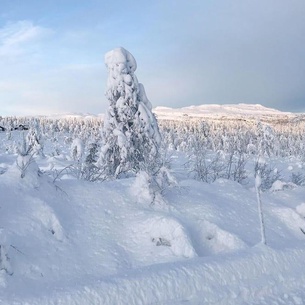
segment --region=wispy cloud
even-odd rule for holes
[[[7,23],[4,27],[0,28],[0,57],[11,57],[22,54],[25,52],[29,44],[35,43],[39,40],[52,33],[52,30],[47,28],[32,24],[34,22],[24,20],[13,23]]]

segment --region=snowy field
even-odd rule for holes
[[[174,121],[160,120],[164,153],[167,157],[169,184],[155,197],[147,186],[147,179],[143,174],[110,181],[97,179],[93,181],[79,174],[85,163],[75,159],[75,149],[82,149],[84,158],[88,155],[94,141],[99,142],[100,119],[92,117],[38,118],[1,118],[0,123],[7,130],[0,132],[0,304],[28,304],[32,305],[57,304],[71,305],[108,304],[158,304],[162,305],[197,304],[305,304],[305,273],[304,269],[305,241],[304,130],[304,125],[295,123],[296,117],[289,114],[290,125],[279,128],[278,119],[287,120],[287,114],[275,113],[274,124],[269,125],[271,109],[267,114],[269,122],[261,125],[249,120],[243,127],[211,120],[203,120]],[[261,195],[266,232],[267,245],[262,244],[254,175],[254,170],[259,142],[266,149],[264,158],[270,169],[269,178]],[[245,149],[242,156],[247,159],[238,182],[236,176],[221,174],[229,156],[237,157],[232,152],[232,139]],[[22,177],[22,168],[18,155],[18,147],[22,146],[23,138],[30,139],[34,133],[39,139],[39,144]],[[203,156],[206,168],[213,171],[204,176],[198,169],[198,153],[202,146],[193,152],[194,143],[201,143],[206,149]],[[30,130],[9,130],[21,124],[30,125]],[[212,167],[217,155],[221,155],[216,167]],[[219,126],[226,126],[219,139]],[[183,109],[178,117],[183,117]],[[215,177],[213,170],[219,172]]]

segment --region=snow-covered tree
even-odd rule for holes
[[[71,156],[74,161],[81,162],[81,161],[83,154],[83,145],[82,141],[78,138],[75,138],[72,143],[71,146]]]
[[[72,168],[73,175],[80,179],[82,174],[83,160],[83,150],[84,150],[82,141],[78,138],[75,138],[72,143],[71,146],[71,156],[74,162],[74,166]]]
[[[31,126],[27,135],[27,139],[26,139],[29,146],[35,155],[40,155],[38,156],[44,157],[42,141],[42,137],[40,127],[36,118],[35,120],[34,118],[33,122],[32,126]]]
[[[105,61],[108,72],[108,77],[106,95],[109,102],[109,107],[105,115],[103,131],[103,145],[101,152],[99,163],[104,170],[107,177],[119,177],[122,173],[137,172],[144,170],[152,174],[160,168],[160,152],[159,150],[161,139],[157,122],[151,110],[152,106],[146,96],[143,85],[138,82],[135,72],[137,65],[135,60],[131,53],[123,48],[117,48],[105,54]]]
[[[95,142],[90,142],[89,145],[88,153],[86,156],[82,171],[82,178],[89,181],[95,181],[100,179],[102,175],[101,169],[97,166],[98,156],[98,144]]]
[[[30,145],[23,132],[22,135],[22,141],[17,148],[17,152],[18,154],[17,158],[16,163],[17,168],[20,170],[20,177],[25,180],[28,185],[32,185],[33,187],[38,188],[40,184],[40,178],[42,174],[34,158],[34,154],[32,146]]]

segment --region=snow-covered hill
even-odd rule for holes
[[[297,117],[297,115],[293,113],[287,112],[282,112],[278,110],[270,108],[265,107],[259,104],[234,104],[228,105],[206,104],[208,105],[192,106],[180,108],[157,107],[153,110],[159,119],[173,119],[200,118],[207,118],[222,119],[226,118],[255,119],[261,119],[265,120],[274,119],[291,119]]]
[[[298,114],[290,112],[285,112],[275,109],[266,107],[259,104],[226,104],[222,105],[216,104],[204,104],[206,105],[191,106],[180,108],[174,108],[159,106],[153,109],[153,112],[157,115],[158,119],[175,120],[184,120],[193,118],[212,119],[253,119],[255,120],[260,119],[264,121],[275,120],[304,120],[305,114]],[[99,114],[81,113],[60,113],[46,116],[51,119],[91,119],[103,119],[104,115],[103,113]]]
[[[78,113],[68,112],[66,113],[55,113],[50,115],[44,116],[46,115],[42,115],[39,117],[46,117],[50,119],[88,119],[93,119],[97,118],[102,117],[105,115],[103,114],[97,114],[99,115],[88,113]]]

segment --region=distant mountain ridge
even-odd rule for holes
[[[213,104],[195,105],[179,108],[174,108],[159,106],[153,109],[153,112],[157,115],[158,119],[173,120],[181,120],[201,118],[204,119],[246,119],[254,120],[258,119],[267,121],[272,120],[287,120],[292,121],[305,120],[305,113],[300,113],[298,114],[290,112],[285,112],[275,109],[266,107],[260,104],[246,104],[243,103],[239,104],[226,104],[222,105],[218,104]],[[46,117],[54,119],[92,119],[99,118],[103,119],[104,115],[103,113],[99,114],[81,113],[60,113],[56,114],[52,114],[40,117]]]
[[[301,115],[289,112],[283,112],[279,110],[271,108],[268,108],[259,104],[227,104],[223,105],[215,104],[206,104],[204,105],[183,107],[181,108],[157,107],[154,109],[154,113],[158,116],[159,119],[176,119],[197,118],[213,118],[217,119],[226,118],[232,118],[236,117],[242,119],[242,118],[249,119],[293,119]]]

